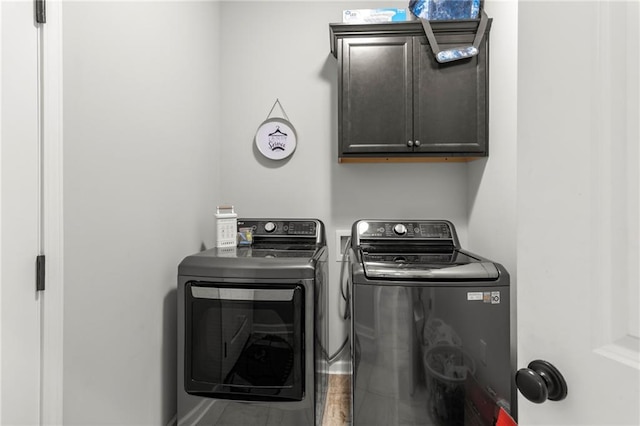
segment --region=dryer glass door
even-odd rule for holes
[[[261,401],[288,400],[302,400],[304,387],[304,349],[303,345],[304,315],[304,288],[299,285],[257,285],[218,283],[190,282],[186,284],[185,311],[185,390],[191,394],[218,398]]]

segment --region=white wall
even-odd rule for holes
[[[485,2],[485,10],[493,19],[490,36],[490,68],[489,126],[490,154],[488,158],[469,163],[468,213],[469,217],[467,248],[503,264],[511,274],[513,284],[515,284],[516,266],[516,211],[517,115],[518,5],[517,1],[490,1]]]
[[[490,37],[489,85],[490,89],[489,131],[490,153],[488,158],[469,163],[468,197],[468,249],[502,264],[510,274],[511,283],[510,302],[512,307],[511,314],[511,334],[513,345],[517,343],[517,312],[516,308],[518,295],[517,274],[517,223],[516,219],[517,151],[517,77],[518,52],[517,48],[518,36],[518,1],[489,1],[485,2],[485,10],[493,19]],[[517,364],[515,345],[512,355],[512,363]]]
[[[65,221],[64,424],[115,424],[122,425],[167,424],[176,411],[176,267],[184,256],[200,250],[201,244],[212,245],[214,203],[219,197],[219,99],[218,4],[209,2],[72,2],[64,3],[64,202]]]

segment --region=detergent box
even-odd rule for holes
[[[403,21],[407,21],[407,13],[406,9],[396,8],[380,8],[376,9],[352,9],[343,11],[343,23],[377,23],[382,22]]]

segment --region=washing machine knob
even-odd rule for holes
[[[275,223],[271,222],[267,222],[266,224],[265,222],[264,228],[267,233],[271,233],[275,231],[276,227]]]
[[[403,224],[396,224],[393,229],[395,233],[396,234],[400,236],[404,235],[407,233],[407,229],[405,225]]]

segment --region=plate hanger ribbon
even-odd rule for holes
[[[266,118],[267,119],[269,119],[271,116],[276,105],[278,105],[285,119],[290,122],[290,121],[287,115],[278,98],[276,98],[276,100],[273,105]]]

